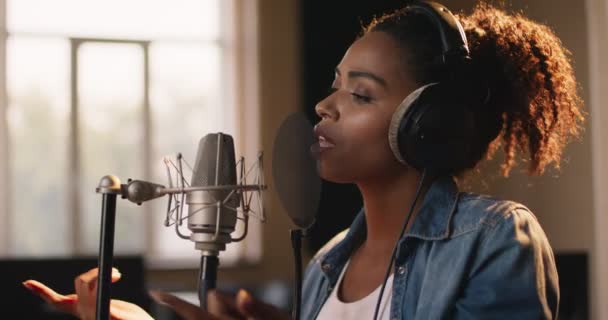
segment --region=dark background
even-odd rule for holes
[[[301,64],[303,103],[307,115],[314,124],[319,121],[314,110],[315,104],[326,96],[333,80],[335,68],[350,45],[360,33],[363,26],[370,22],[374,16],[400,8],[406,1],[385,0],[363,1],[305,1],[300,1],[301,23],[301,34],[302,64]],[[322,189],[321,202],[315,225],[311,228],[311,236],[308,240],[308,247],[311,252],[315,252],[334,235],[348,226],[362,205],[361,196],[354,185],[340,185],[323,181]]]

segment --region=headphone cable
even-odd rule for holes
[[[418,184],[414,199],[411,205],[409,212],[401,230],[399,237],[397,241],[394,246],[388,266],[379,295],[375,309],[374,313],[373,320],[377,320],[378,315],[380,306],[387,281],[390,274],[395,257],[398,244],[404,234],[410,219],[413,212],[418,199],[421,193],[422,188],[426,175],[426,169],[423,169],[420,180]]]

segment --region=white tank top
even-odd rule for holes
[[[320,311],[317,320],[355,319],[373,320],[374,313],[381,287],[377,287],[374,291],[367,296],[357,301],[347,303],[343,302],[338,298],[337,293],[348,265],[349,260],[343,268],[336,285]],[[393,274],[391,274],[387,280],[378,316],[378,320],[388,320],[390,316],[390,303],[392,299],[392,294]]]

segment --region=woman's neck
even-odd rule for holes
[[[383,179],[378,179],[370,182],[358,183],[357,185],[362,195],[363,199],[367,228],[367,236],[362,249],[368,252],[372,252],[381,255],[390,254],[395,244],[399,237],[399,235],[416,194],[417,188],[421,178],[421,174],[414,170],[407,170],[399,175],[390,176]],[[409,229],[413,222],[417,214],[429,184],[425,183],[423,187],[407,227]]]

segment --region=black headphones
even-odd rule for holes
[[[400,162],[411,166],[419,170],[425,169],[432,174],[441,174],[452,173],[469,165],[472,145],[476,135],[473,109],[460,97],[467,94],[461,91],[462,86],[454,76],[449,79],[427,84],[415,90],[404,99],[393,115],[389,129],[389,142],[393,153]],[[414,1],[404,10],[424,15],[438,31],[441,39],[442,53],[435,58],[436,62],[447,70],[456,73],[462,71],[470,59],[467,41],[463,28],[454,15],[442,5],[428,1]]]

